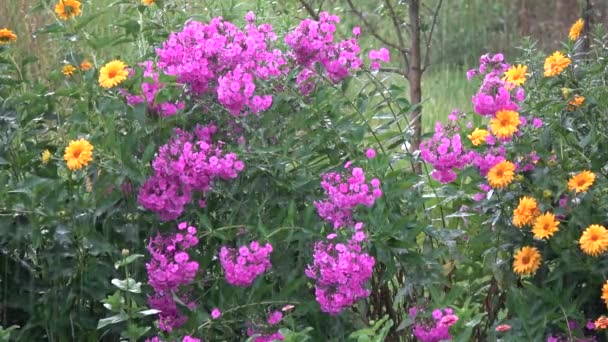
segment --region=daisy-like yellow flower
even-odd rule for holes
[[[583,19],[578,19],[571,27],[569,32],[569,36],[570,40],[577,40],[580,36],[580,35],[584,28],[584,23],[585,23]]]
[[[608,328],[608,317],[601,315],[594,323],[594,329],[596,330],[600,330]]]
[[[90,161],[92,161],[92,156],[94,147],[90,142],[85,139],[81,139],[77,140],[72,140],[69,144],[65,149],[64,158],[70,170],[80,170],[83,166],[87,166]]]
[[[590,186],[594,183],[596,177],[595,174],[589,171],[585,170],[574,176],[570,178],[568,182],[568,186],[569,190],[577,192],[584,192],[588,190]]]
[[[490,122],[490,126],[493,134],[500,138],[506,139],[511,137],[518,129],[518,125],[522,123],[519,118],[519,114],[517,112],[509,110],[499,110],[496,114],[494,118]]]
[[[532,231],[535,238],[540,239],[549,238],[559,230],[558,226],[560,222],[556,220],[554,215],[549,212],[544,214],[537,217],[533,226]]]
[[[70,64],[69,64],[62,67],[62,72],[65,76],[69,77],[73,76],[74,72],[76,71],[76,67]]]
[[[513,85],[517,86],[521,85],[525,83],[526,79],[527,66],[523,65],[518,65],[516,66],[512,66],[504,73],[503,80]]]
[[[467,136],[474,146],[478,146],[486,141],[486,137],[491,134],[486,130],[477,128],[471,133],[471,134]]]
[[[607,306],[608,308],[608,279],[604,284],[602,288],[602,293],[601,300],[602,298]]]
[[[519,250],[515,253],[514,257],[513,266],[513,271],[521,275],[530,275],[536,273],[541,263],[541,255],[537,248],[528,246],[524,246]]]
[[[494,188],[505,188],[514,180],[515,164],[505,160],[500,162],[490,169],[487,174],[487,177],[489,185]]]
[[[0,29],[0,45],[7,45],[11,43],[16,41],[17,37],[13,32],[13,31],[7,28],[4,28]]]
[[[80,10],[81,3],[77,0],[60,0],[55,7],[55,13],[63,20],[67,20],[73,17],[81,14],[81,8]]]
[[[92,64],[87,60],[83,60],[80,65],[80,69],[83,71],[87,71],[91,69],[92,68]]]
[[[149,6],[155,3],[155,0],[142,0],[142,4],[148,6]]]
[[[594,224],[589,226],[583,233],[579,241],[580,247],[584,253],[593,256],[598,256],[608,250],[608,232],[604,226]]]
[[[41,157],[41,162],[46,165],[50,161],[52,156],[50,151],[47,149],[46,149],[42,152]]]
[[[518,206],[514,209],[513,214],[513,223],[516,227],[521,228],[524,226],[532,224],[534,220],[540,213],[535,199],[530,197],[525,196],[525,197],[520,198]]]
[[[552,55],[545,59],[544,68],[544,76],[547,77],[555,76],[561,74],[566,67],[571,64],[571,60],[565,56],[559,51],[557,51]]]
[[[115,86],[126,80],[129,72],[126,68],[126,64],[119,60],[113,60],[105,65],[100,69],[98,82],[102,87],[106,88],[110,88]]]

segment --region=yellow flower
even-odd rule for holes
[[[511,137],[518,130],[517,127],[521,122],[519,118],[519,114],[517,112],[509,110],[499,110],[494,118],[490,122],[490,126],[493,134],[500,138],[506,139]]]
[[[532,231],[535,238],[539,239],[550,238],[555,232],[559,231],[558,224],[559,226],[560,222],[556,220],[553,214],[548,212],[538,217],[535,222]]]
[[[67,20],[73,17],[81,14],[81,8],[80,10],[81,3],[77,0],[60,0],[55,7],[55,13],[63,20]]]
[[[142,4],[147,6],[151,5],[155,3],[155,0],[142,0]]]
[[[577,40],[579,37],[584,28],[584,23],[585,23],[583,19],[578,19],[571,27],[569,32],[569,36],[570,40]]]
[[[535,199],[528,197],[522,197],[519,201],[518,207],[514,209],[513,214],[513,223],[516,227],[520,228],[526,225],[532,224],[534,220],[540,213]]]
[[[50,160],[52,156],[50,151],[47,149],[46,149],[42,152],[41,156],[41,160],[42,164],[47,164]]]
[[[511,66],[504,74],[503,80],[513,85],[517,86],[521,85],[525,83],[526,79],[527,66],[523,65],[518,65],[516,66]]]
[[[17,37],[10,29],[6,28],[2,28],[1,30],[0,28],[0,45],[7,45],[11,43],[16,41]]]
[[[544,76],[548,77],[553,76],[559,75],[571,62],[571,60],[563,55],[561,52],[557,51],[554,54],[546,58],[544,65]]]
[[[602,298],[607,306],[608,306],[608,279],[604,284],[602,288],[602,293],[601,300]]]
[[[528,275],[533,274],[537,271],[540,266],[541,262],[541,257],[540,253],[536,247],[525,246],[516,252],[514,256],[513,267],[513,271],[521,275]]]
[[[474,146],[478,146],[486,141],[486,137],[491,134],[486,130],[477,128],[468,136],[468,137]]]
[[[607,251],[608,249],[608,232],[604,226],[594,224],[589,226],[583,233],[579,241],[580,247],[584,253],[593,256],[597,256]]]
[[[113,60],[101,68],[99,74],[99,79],[98,79],[100,86],[106,88],[110,88],[115,86],[126,80],[129,72],[126,68],[126,64],[119,60]]]
[[[568,185],[569,190],[577,192],[584,192],[588,190],[590,186],[594,183],[596,177],[594,173],[585,170],[578,174],[570,178]]]
[[[86,140],[82,138],[78,140],[72,140],[69,144],[65,149],[64,158],[67,163],[68,168],[71,170],[80,170],[83,166],[87,166],[90,161],[92,161],[92,155],[94,147]]]
[[[595,330],[599,330],[606,329],[608,326],[608,319],[607,317],[602,315],[594,322],[594,328]]]
[[[91,69],[92,68],[92,64],[87,60],[83,60],[80,65],[80,69],[83,71],[87,71]]]
[[[505,160],[500,162],[493,167],[488,171],[487,178],[490,186],[494,188],[504,188],[508,186],[512,182],[514,178],[515,164]]]
[[[567,108],[569,111],[573,111],[575,110],[583,104],[585,100],[585,97],[579,95],[575,95],[573,99],[570,102],[569,100]]]
[[[70,77],[73,75],[76,70],[76,69],[73,65],[69,64],[62,67],[62,72],[65,76]]]

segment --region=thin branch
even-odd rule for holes
[[[370,22],[366,20],[364,15],[359,11],[356,8],[353,4],[352,0],[346,0],[352,12],[356,14],[361,20],[372,35],[385,45],[393,48],[397,50],[402,53],[406,53],[408,52],[404,45],[400,46],[393,42],[389,41],[377,32],[374,26],[372,26]]]
[[[299,0],[300,3],[306,10],[313,19],[317,21],[319,20],[319,13],[315,11],[309,3],[305,0]]]
[[[409,62],[407,54],[405,51],[405,42],[402,34],[400,25],[397,19],[398,18],[394,9],[389,0],[385,0],[385,4],[389,11],[398,40],[401,47],[404,47],[399,51],[401,51],[402,57],[404,61],[404,68],[406,71],[409,70]]]
[[[407,80],[407,75],[403,69],[391,67],[380,67],[378,70],[382,72],[386,72],[398,74],[406,78]]]
[[[422,69],[423,74],[424,72],[430,64],[430,47],[434,30],[435,26],[436,28],[437,20],[438,16],[443,0],[439,0],[434,12],[433,17],[431,28],[429,32],[425,46],[425,54],[424,61]]]

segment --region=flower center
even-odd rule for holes
[[[524,264],[528,264],[530,261],[530,260],[529,256],[524,256],[522,259],[522,263]]]
[[[598,240],[599,238],[599,236],[595,234],[593,234],[590,238],[590,240],[594,241],[594,242]]]
[[[117,73],[117,71],[115,70],[110,70],[108,74],[109,79],[110,78],[112,78],[116,77]]]
[[[503,177],[504,175],[504,170],[499,169],[499,170],[496,171],[496,176],[499,177]]]
[[[79,158],[79,154],[80,155],[82,151],[80,150],[75,150],[73,153],[74,158]]]

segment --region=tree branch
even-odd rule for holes
[[[380,67],[378,70],[382,72],[386,72],[398,74],[402,76],[407,79],[408,78],[407,73],[403,70],[398,68],[390,67]]]
[[[363,14],[359,11],[356,8],[353,4],[352,0],[346,0],[352,12],[356,14],[361,20],[365,26],[373,36],[385,45],[393,48],[397,50],[401,53],[407,53],[407,50],[404,45],[400,46],[397,44],[389,41],[377,32],[370,22],[366,20]]]
[[[425,73],[424,72],[430,64],[430,47],[432,40],[433,33],[437,23],[438,14],[442,4],[443,0],[439,0],[436,8],[433,14],[433,18],[431,26],[428,37],[427,38],[425,46],[425,53],[424,62],[422,68],[422,73]]]
[[[305,1],[307,0],[299,0],[300,4],[305,8],[308,13],[314,20],[318,21],[319,19],[319,13],[314,10],[310,4]]]
[[[389,0],[385,0],[384,2],[390,13],[391,18],[399,43],[402,48],[400,50],[405,64],[404,69],[407,71],[409,68],[409,62],[407,54],[405,51],[405,42],[401,30],[401,28],[397,19],[398,18],[394,9]]]

